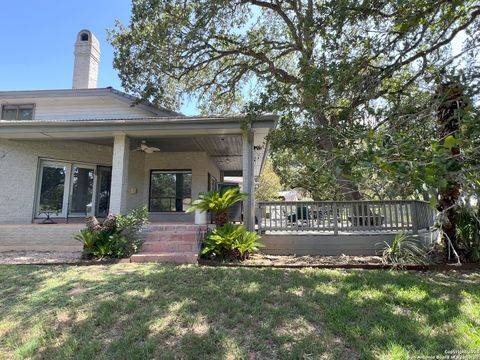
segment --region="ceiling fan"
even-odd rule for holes
[[[133,150],[136,151],[142,151],[148,154],[154,153],[155,152],[159,152],[160,150],[159,148],[150,146],[147,145],[145,140],[142,140],[142,141],[139,147]]]

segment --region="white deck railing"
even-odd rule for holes
[[[303,202],[299,201],[291,202],[258,202],[257,207],[258,232],[299,232],[304,231],[331,232],[335,234],[339,232],[390,231],[388,232],[410,231],[417,232],[418,230],[430,228],[434,224],[435,211],[429,207],[428,203],[420,201],[404,200],[396,200],[392,201],[321,201]]]

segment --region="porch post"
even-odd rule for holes
[[[255,227],[254,202],[255,197],[254,194],[254,172],[253,131],[249,129],[243,131],[243,191],[248,194],[244,202],[243,215],[243,219],[245,226],[248,231],[253,231]]]
[[[115,214],[125,214],[127,211],[127,206],[128,176],[130,140],[126,135],[115,135],[114,142],[112,164],[112,171],[109,212]]]

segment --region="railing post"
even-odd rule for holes
[[[417,202],[415,201],[411,201],[410,203],[412,218],[412,228],[414,233],[417,234],[418,234],[418,219]]]
[[[263,232],[263,228],[262,230],[263,225],[262,216],[262,212],[263,212],[261,203],[258,203],[256,209],[257,214],[258,230],[258,234],[260,234],[260,236]]]
[[[338,235],[338,226],[337,209],[337,203],[335,202],[334,201],[332,205],[333,219],[334,231],[334,235]]]

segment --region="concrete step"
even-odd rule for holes
[[[198,245],[196,241],[177,241],[171,240],[169,241],[147,241],[143,243],[141,249],[142,253],[147,253],[170,252],[198,252]]]
[[[146,263],[150,262],[161,263],[190,264],[197,264],[198,257],[197,253],[179,252],[171,252],[167,253],[141,253],[132,255],[129,262],[136,263]]]

